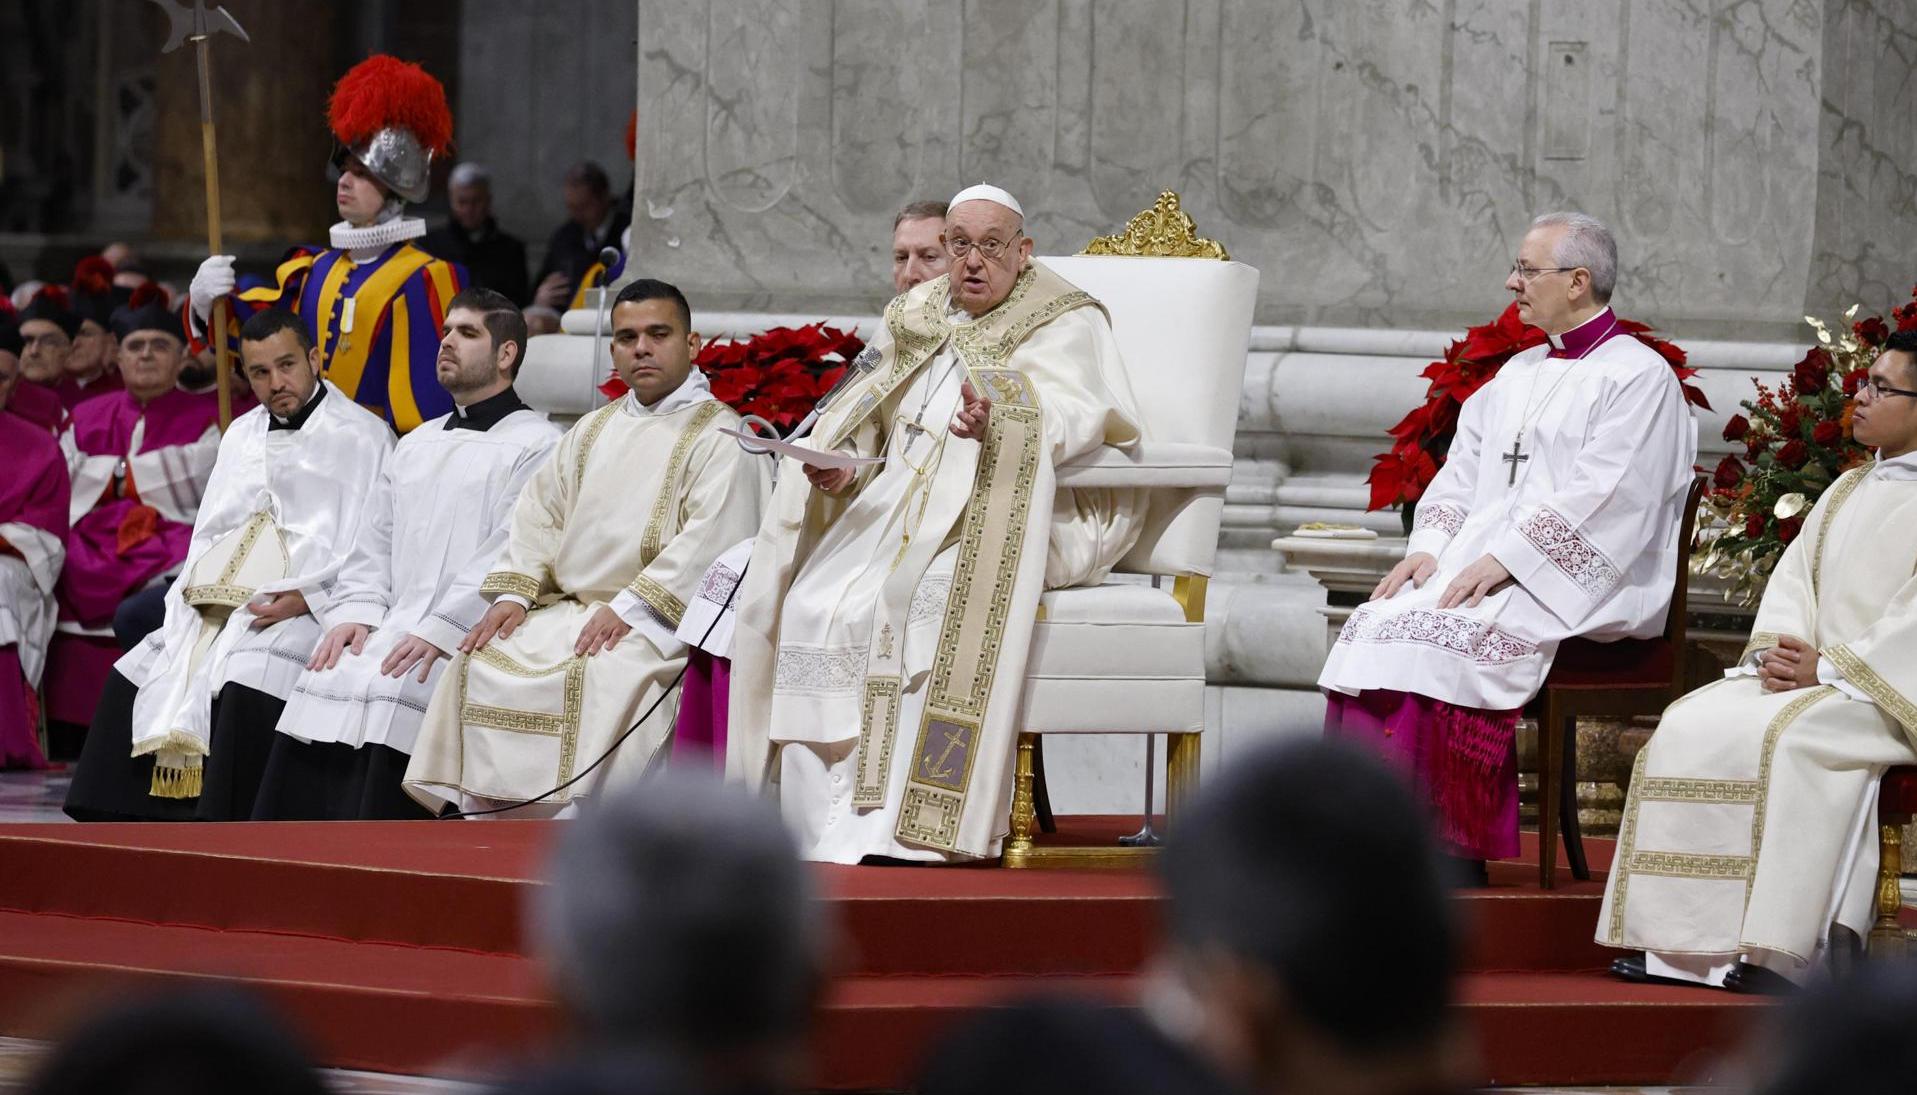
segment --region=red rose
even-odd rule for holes
[[[1843,390],[1846,396],[1854,398],[1868,374],[1868,369],[1860,368],[1846,374],[1843,381]]]
[[[1750,424],[1747,418],[1741,414],[1732,416],[1728,421],[1723,431],[1723,440],[1735,442],[1744,439],[1749,432]]]
[[[1828,353],[1820,347],[1812,349],[1794,368],[1793,375],[1799,393],[1809,393],[1821,390],[1827,384],[1831,368],[1831,360]]]
[[[1843,433],[1841,424],[1833,420],[1825,420],[1817,423],[1813,431],[1813,441],[1820,446],[1831,446],[1840,441]]]
[[[1764,520],[1762,515],[1754,513],[1747,516],[1745,527],[1745,536],[1750,539],[1757,539],[1762,535],[1764,528]]]
[[[1792,438],[1781,447],[1777,454],[1777,460],[1784,466],[1793,470],[1799,469],[1808,461],[1810,454],[1809,447],[1800,439]]]
[[[1736,487],[1743,479],[1744,469],[1741,463],[1733,456],[1726,456],[1721,460],[1714,473],[1714,482],[1716,486],[1727,490]]]
[[[1779,521],[1777,532],[1780,541],[1787,544],[1794,540],[1801,530],[1804,518],[1796,516]]]
[[[1747,459],[1755,461],[1758,456],[1766,450],[1769,439],[1764,435],[1753,433],[1746,437],[1745,441],[1746,447]]]
[[[1891,332],[1882,318],[1873,316],[1853,324],[1853,331],[1857,338],[1866,345],[1874,347],[1882,345]]]
[[[1783,408],[1778,415],[1779,429],[1781,434],[1786,437],[1792,437],[1800,435],[1801,417],[1801,412],[1798,406],[1793,403]]]

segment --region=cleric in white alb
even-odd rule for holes
[[[520,310],[495,290],[469,287],[449,301],[436,374],[456,407],[401,438],[386,466],[334,591],[331,618],[338,621],[314,653],[279,721],[253,810],[254,819],[369,819],[425,816],[400,785],[429,701],[449,657],[489,607],[478,587],[503,550],[517,496],[560,439],[561,430],[520,400],[513,386],[528,333]]]
[[[1623,331],[1608,304],[1616,277],[1616,246],[1604,225],[1582,214],[1549,214],[1533,222],[1507,281],[1523,321],[1548,333],[1548,343],[1514,356],[1491,382],[1465,401],[1446,464],[1420,500],[1406,557],[1347,620],[1318,680],[1328,695],[1327,734],[1359,739],[1406,766],[1436,811],[1449,852],[1468,861],[1511,856],[1519,850],[1515,731],[1519,711],[1540,689],[1560,642],[1574,635],[1606,640],[1657,635],[1664,625],[1675,567],[1682,506],[1693,476],[1698,431],[1673,371],[1660,355]],[[1480,863],[1465,867],[1470,877],[1482,877]]]
[[[245,376],[261,404],[235,420],[223,437],[180,574],[167,591],[164,625],[120,659],[101,699],[65,804],[67,813],[83,820],[245,817],[271,731],[246,716],[258,704],[278,709],[331,619],[335,579],[394,443],[386,424],[320,378],[321,363],[298,316],[271,308],[251,316],[240,331]]]

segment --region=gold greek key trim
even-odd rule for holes
[[[1737,664],[1742,665],[1746,663],[1752,655],[1768,650],[1780,645],[1781,634],[1773,632],[1753,632],[1747,644],[1740,655]]]
[[[1152,207],[1134,216],[1121,233],[1094,238],[1081,254],[1153,257],[1191,257],[1230,260],[1224,247],[1216,241],[1198,236],[1193,218],[1182,210],[1180,197],[1175,191],[1165,190],[1158,197]]]
[[[1881,708],[1909,731],[1917,734],[1917,706],[1885,680],[1845,645],[1839,645],[1822,652],[1848,681],[1858,686]]]
[[[182,596],[186,604],[196,607],[211,605],[237,609],[252,599],[256,590],[232,584],[221,583],[185,587]]]
[[[1754,864],[1760,856],[1767,810],[1771,776],[1775,751],[1782,733],[1806,711],[1820,701],[1839,692],[1832,686],[1818,686],[1795,697],[1780,710],[1767,727],[1762,747],[1757,781],[1760,787],[1759,795],[1753,807],[1751,826],[1751,858]],[[1747,884],[1744,904],[1747,910],[1750,896],[1750,888]]]
[[[601,433],[615,415],[619,413],[619,401],[614,401],[591,415],[574,428],[582,430],[580,446],[575,461],[574,490],[576,494],[582,482],[589,454]]]
[[[1825,549],[1838,512],[1865,479],[1872,464],[1857,468],[1841,477],[1829,490],[1830,500],[1819,526],[1811,571],[1812,592],[1814,597],[1819,594],[1821,572]]]
[[[480,594],[514,594],[536,603],[542,588],[542,583],[536,578],[514,572],[500,571],[488,574],[482,581],[479,588]]]
[[[1753,857],[1653,851],[1641,851],[1631,854],[1628,868],[1632,873],[1696,879],[1749,881],[1756,869]]]
[[[554,665],[541,667],[523,664],[489,645],[473,653],[461,665],[458,677],[460,719],[463,724],[521,733],[559,737],[560,757],[556,779],[560,784],[572,779],[576,762],[586,666],[586,658],[574,656]],[[474,660],[521,679],[541,679],[563,671],[563,707],[561,714],[505,708],[471,703],[468,699],[468,673]],[[571,796],[562,791],[555,799],[562,801]]]
[[[714,399],[699,404],[677,438],[669,458],[663,481],[659,487],[641,543],[641,567],[648,565],[658,554],[664,541],[667,524],[673,513],[680,482],[693,445],[704,430],[726,407]],[[633,592],[640,593],[636,580]],[[679,615],[684,612],[680,604]]]
[[[1652,739],[1640,748],[1635,758],[1627,796],[1627,803],[1621,823],[1614,858],[1610,915],[1607,930],[1607,942],[1614,946],[1623,946],[1623,927],[1630,875],[1629,865],[1634,854],[1641,798],[1637,789],[1645,779],[1649,752],[1656,739],[1654,734]]]
[[[853,798],[854,807],[883,807],[895,742],[902,684],[897,677],[869,676],[864,681],[860,747]]]
[[[685,607],[682,601],[663,585],[643,572],[629,585],[628,590],[643,601],[662,619],[676,629],[682,621]]]
[[[1633,793],[1644,800],[1702,804],[1753,804],[1757,801],[1760,787],[1755,780],[1719,780],[1660,777],[1646,779],[1633,785]]]

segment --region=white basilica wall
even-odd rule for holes
[[[1420,372],[1465,326],[1493,319],[1509,299],[1500,283],[1533,214],[1576,207],[1610,222],[1621,242],[1619,314],[1651,323],[1689,350],[1715,410],[1699,419],[1706,462],[1727,450],[1718,433],[1755,375],[1789,368],[1809,340],[1801,316],[1890,307],[1917,277],[1917,4],[1894,0],[669,0],[620,5],[561,0],[534,18],[506,0],[466,0],[467,20],[494,28],[463,46],[458,104],[465,152],[493,165],[499,204],[540,208],[522,231],[558,221],[556,175],[584,150],[611,164],[634,95],[639,112],[632,258],[626,269],[680,284],[711,336],[833,316],[873,321],[889,292],[889,229],[897,207],[988,179],[1019,195],[1040,254],[1073,252],[1175,189],[1200,230],[1263,273],[1219,561],[1209,603],[1207,763],[1270,733],[1315,730],[1323,707],[1312,686],[1327,642],[1325,588],[1271,546],[1306,520],[1364,525],[1388,538],[1340,549],[1355,574],[1396,551],[1397,514],[1366,514],[1363,478],[1389,427],[1424,396]],[[1048,765],[1055,805],[1063,812],[1134,810],[1143,784],[1138,741],[1055,741]],[[547,72],[529,88],[500,69]],[[1722,599],[1706,582],[1693,604]]]

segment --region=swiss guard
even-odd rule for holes
[[[467,284],[464,268],[432,257],[410,242],[428,232],[423,219],[403,215],[405,203],[422,201],[429,192],[431,162],[451,148],[452,120],[442,84],[418,65],[377,54],[355,66],[335,85],[328,116],[335,139],[336,202],[341,221],[331,227],[329,249],[295,248],[279,265],[272,281],[252,278],[236,290],[233,256],[212,255],[198,269],[189,290],[190,331],[201,339],[216,300],[225,295],[231,301],[228,339],[236,348],[239,325],[260,309],[278,307],[298,313],[322,355],[324,377],[359,404],[381,415],[401,434],[453,409],[451,398],[436,380],[435,365],[446,303]]]

